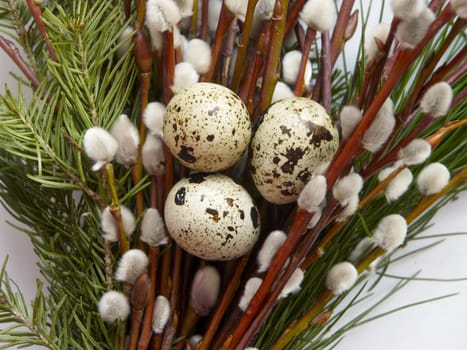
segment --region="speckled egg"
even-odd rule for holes
[[[181,248],[198,257],[208,260],[228,260],[236,258],[245,254],[251,250],[259,235],[260,225],[258,210],[248,192],[241,186],[225,175],[197,173],[176,183],[170,191],[166,200],[164,213],[166,225],[170,236],[179,244]]]
[[[262,117],[257,126],[251,145],[251,172],[255,185],[263,197],[270,202],[277,204],[283,204],[295,201],[306,183],[319,166],[331,160],[337,150],[339,142],[338,130],[324,108],[319,104],[309,99],[298,97],[290,97],[281,100],[271,105]]]
[[[251,124],[249,114],[242,100],[231,90],[221,85],[210,83],[198,83],[175,95],[168,104],[164,118],[163,129],[164,140],[173,155],[185,166],[191,169],[204,172],[214,172],[228,168],[238,161],[247,148],[251,138]]]

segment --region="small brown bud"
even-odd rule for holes
[[[140,310],[144,309],[147,305],[149,301],[150,291],[150,280],[148,274],[144,273],[138,277],[132,289],[131,296],[130,300],[132,305],[136,310]]]
[[[347,41],[351,39],[351,38],[354,34],[358,25],[359,12],[360,11],[356,10],[349,16],[348,20],[344,33],[344,40]]]
[[[137,65],[141,72],[142,73],[150,73],[152,66],[152,54],[149,41],[147,37],[142,30],[138,30],[135,36],[135,57]]]

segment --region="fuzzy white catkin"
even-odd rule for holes
[[[140,240],[146,243],[150,246],[155,247],[162,245],[167,244],[168,239],[165,233],[165,227],[163,219],[158,210],[154,208],[150,208],[146,210],[141,223],[141,233]]]
[[[118,143],[115,139],[109,132],[102,128],[98,127],[92,127],[85,132],[83,139],[83,145],[86,155],[90,158],[96,162],[92,168],[92,170],[96,171],[100,169],[104,164],[113,160],[118,149]]]
[[[294,93],[288,85],[281,81],[278,81],[274,89],[273,94],[271,101],[271,103],[277,102],[278,101],[284,98],[290,97],[294,97]]]
[[[251,300],[256,293],[260,286],[262,282],[262,279],[257,277],[252,277],[247,281],[245,285],[244,290],[242,297],[241,297],[238,305],[241,310],[244,311],[246,310]]]
[[[423,139],[414,139],[407,145],[399,150],[398,155],[399,160],[401,160],[404,164],[409,165],[414,165],[423,163],[431,154],[431,146],[429,142]]]
[[[397,167],[393,166],[388,166],[380,171],[378,175],[378,181],[381,182],[383,181],[396,170]]]
[[[171,88],[174,93],[178,93],[182,90],[190,87],[198,82],[199,76],[192,64],[187,62],[182,62],[175,65],[174,78],[174,82]]]
[[[297,268],[292,274],[287,282],[283,288],[278,298],[286,298],[288,295],[293,294],[299,292],[301,288],[301,284],[304,278],[304,272],[299,268]]]
[[[258,269],[257,272],[260,273],[264,272],[268,269],[273,258],[286,239],[287,236],[284,231],[274,230],[267,237],[258,253],[257,258]]]
[[[150,102],[147,106],[143,113],[143,121],[145,125],[149,130],[150,134],[161,137],[163,136],[163,120],[166,109],[165,105],[159,102]]]
[[[187,42],[186,46],[183,51],[184,60],[192,65],[198,74],[203,74],[207,73],[210,67],[211,63],[211,49],[210,45],[206,42],[200,39],[195,38]]]
[[[397,28],[395,35],[399,42],[402,49],[411,49],[415,48],[418,44],[425,36],[428,30],[435,18],[434,14],[429,8],[425,8],[420,15],[414,18],[407,20],[401,21]]]
[[[444,82],[440,82],[431,86],[425,93],[422,98],[420,102],[420,108],[424,114],[428,114],[436,118],[440,117],[444,115],[448,112],[452,102],[453,96],[453,92],[451,87],[448,83]]]
[[[126,114],[121,114],[113,125],[110,131],[112,136],[117,140],[118,144],[118,149],[115,158],[116,162],[128,167],[136,162],[138,152],[138,148],[140,139],[139,137],[139,133],[137,129],[130,120]]]
[[[164,164],[165,162],[164,149],[163,142],[160,137],[152,135],[148,135],[144,144],[142,148],[142,160],[143,166],[145,170],[149,175],[160,176],[165,173],[165,168]]]
[[[243,22],[245,21],[245,18],[248,4],[248,0],[225,0],[224,3],[225,5],[234,16]]]
[[[347,205],[352,197],[356,196],[359,193],[363,186],[363,178],[357,173],[351,173],[337,180],[332,189],[333,196],[343,207]]]
[[[221,280],[219,272],[213,266],[205,266],[198,270],[195,275],[191,286],[190,303],[191,306],[196,313],[201,316],[206,316],[216,304],[219,294]]]
[[[176,0],[176,2],[179,8],[181,16],[184,18],[187,17],[192,16],[193,12],[193,10],[194,0]]]
[[[424,0],[391,0],[391,6],[395,17],[405,20],[409,20],[416,17],[420,15],[425,8],[426,10],[426,5]]]
[[[299,208],[306,211],[310,213],[314,212],[318,210],[320,205],[325,198],[327,189],[327,184],[326,179],[323,175],[318,175],[311,178],[300,193],[297,200],[297,204]]]
[[[463,19],[467,19],[467,0],[451,0],[450,2],[452,7],[453,7],[459,17]]]
[[[123,293],[116,291],[108,291],[102,295],[98,303],[98,311],[104,321],[108,323],[112,323],[118,319],[121,320],[125,320],[129,316],[130,312],[130,305],[127,297]]]
[[[329,271],[326,278],[326,287],[335,295],[341,294],[349,289],[353,286],[356,281],[358,277],[358,273],[354,265],[349,262],[342,262],[333,266]]]
[[[397,200],[398,198],[406,192],[413,180],[413,175],[409,168],[405,168],[390,181],[387,185],[384,191],[386,199],[389,202]]]
[[[362,146],[367,150],[373,153],[378,151],[385,143],[391,134],[395,126],[396,122],[392,109],[392,102],[389,98],[384,104],[369,127],[365,132],[362,141]]]
[[[140,275],[147,271],[149,260],[146,254],[142,250],[138,249],[130,249],[122,255],[119,261],[117,269],[115,275],[116,280],[133,284]]]
[[[348,105],[343,107],[341,111],[339,116],[341,125],[342,137],[344,140],[349,138],[352,133],[361,120],[362,118],[362,114],[360,110],[356,106]]]
[[[360,200],[359,196],[356,194],[346,199],[346,204],[343,209],[336,218],[336,221],[339,222],[345,221],[348,217],[355,214],[359,207]]]
[[[152,328],[155,334],[162,334],[163,331],[169,319],[170,315],[170,304],[168,300],[165,296],[159,295],[155,301],[153,312],[152,324]]]
[[[365,51],[368,57],[369,62],[370,61],[375,58],[379,51],[379,48],[375,40],[376,38],[384,44],[385,44],[389,33],[390,27],[387,23],[379,23],[373,30],[370,35],[365,41]]]
[[[405,218],[398,214],[390,214],[381,219],[377,225],[376,229],[373,233],[373,241],[381,248],[387,251],[389,251],[399,246],[404,242],[407,232],[407,224]]]
[[[358,243],[350,254],[348,258],[349,261],[354,264],[358,264],[362,257],[370,252],[375,245],[373,239],[369,237],[365,237]]]
[[[101,218],[101,227],[103,231],[103,238],[108,241],[115,242],[119,240],[118,233],[118,227],[116,222],[110,211],[110,207],[106,207],[102,213]],[[120,205],[120,209],[122,221],[123,229],[126,235],[129,236],[133,233],[136,227],[136,221],[135,217],[130,209],[125,206]]]
[[[282,72],[283,80],[288,84],[295,85],[298,76],[300,65],[302,57],[302,52],[298,50],[291,50],[284,55],[282,62]],[[311,64],[308,59],[305,68],[305,72],[303,78],[305,85],[307,85],[311,79],[312,71]]]
[[[333,0],[308,0],[305,4],[300,14],[300,18],[311,28],[316,31],[324,31],[329,30],[335,25],[337,18],[337,14],[334,2]]]
[[[151,35],[156,32],[163,32],[171,29],[181,20],[181,15],[180,10],[177,4],[174,0],[148,0],[146,4],[146,25],[150,31]]]
[[[424,168],[422,170],[419,174],[416,181],[418,189],[422,194],[426,196],[435,194],[439,192],[449,183],[450,177],[450,173],[446,166],[437,162],[433,162],[435,163],[431,163]]]
[[[134,28],[130,26],[127,26],[123,31],[120,36],[118,42],[119,48],[118,46],[117,52],[117,56],[119,57],[123,57],[129,50],[132,43],[132,35],[134,31]]]

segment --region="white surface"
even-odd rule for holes
[[[410,283],[375,312],[380,313],[411,303],[451,293],[460,293],[456,296],[439,301],[414,307],[385,317],[362,326],[351,331],[338,346],[338,350],[358,349],[363,350],[423,349],[428,350],[442,349],[457,350],[467,349],[467,282],[431,282],[415,281]],[[445,242],[429,250],[406,259],[393,265],[389,272],[398,275],[410,276],[421,269],[420,277],[441,278],[458,278],[467,276],[467,235],[449,237]],[[35,280],[39,275],[35,257],[30,244],[26,236],[7,225],[5,221],[10,219],[4,210],[0,208],[0,261],[3,261],[6,255],[10,255],[8,267],[8,274],[15,279],[29,298],[33,297],[35,290]],[[456,202],[449,203],[435,218],[436,225],[425,233],[467,232],[467,193],[463,193]],[[12,69],[10,59],[0,51],[0,94],[4,91],[4,82],[11,84],[12,80],[5,74]],[[374,292],[377,300],[393,287],[397,281],[392,279],[385,279]],[[364,310],[369,304],[361,304],[355,312]]]

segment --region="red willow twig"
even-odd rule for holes
[[[296,82],[294,89],[294,96],[301,96],[305,90],[306,84],[304,81],[304,76],[307,65],[309,61],[309,53],[316,36],[316,31],[310,28],[308,28],[305,36],[304,43],[302,50],[302,56]]]
[[[348,26],[349,20],[354,3],[354,0],[343,0],[342,4],[340,8],[335,28],[334,27],[331,43],[330,55],[331,67],[333,67],[338,57],[344,46],[345,42],[346,30]]]
[[[58,62],[57,57],[54,49],[51,43],[48,38],[47,31],[44,23],[41,17],[42,13],[40,6],[33,0],[26,0],[26,3],[40,32],[48,51],[50,56],[52,60]]]
[[[322,81],[321,98],[321,102],[323,106],[330,115],[331,111],[331,74],[332,66],[331,62],[330,43],[329,31],[324,31],[321,35],[322,42],[321,65],[321,71],[322,69],[321,77]]]
[[[287,38],[294,28],[300,13],[303,7],[307,0],[296,0],[290,7],[287,13],[286,28],[285,26],[284,34],[284,38]]]
[[[26,77],[30,81],[33,88],[37,88],[40,83],[34,71],[28,66],[26,62],[20,54],[18,48],[14,44],[14,43],[0,35],[0,46],[9,57],[13,60],[16,65]]]
[[[260,114],[264,112],[270,104],[273,93],[278,77],[277,71],[280,63],[280,55],[283,41],[286,22],[286,12],[288,4],[288,0],[277,0],[275,4],[271,21],[271,28],[270,32],[271,34],[268,53],[264,72],[263,81],[259,103],[256,114]]]
[[[223,2],[219,16],[219,20],[211,50],[211,65],[209,70],[202,79],[202,81],[212,81],[218,62],[219,56],[221,52],[224,37],[233,20],[235,20],[235,17],[226,6],[224,2]]]
[[[254,10],[258,0],[249,0],[245,19],[242,34],[237,45],[238,47],[237,55],[232,82],[230,87],[233,91],[238,92],[242,76],[241,74],[244,70],[244,65],[245,59],[247,52],[248,44],[250,37],[251,29],[254,17]]]

